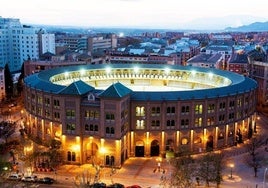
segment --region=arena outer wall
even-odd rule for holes
[[[101,165],[120,167],[130,157],[145,157],[158,156],[165,157],[167,153],[177,153],[183,150],[197,153],[229,147],[242,142],[252,136],[256,123],[256,93],[257,85],[255,81],[246,77],[226,71],[180,66],[133,64],[105,64],[101,65],[90,65],[63,67],[44,71],[25,77],[25,127],[27,134],[43,142],[49,142],[52,138],[61,141],[64,160],[66,164],[74,164],[97,163]],[[163,89],[160,91],[132,91],[127,85],[151,84]],[[166,91],[165,87],[172,84],[176,87],[188,88],[181,91]],[[209,81],[211,73],[216,77],[211,81],[212,85],[206,85]],[[105,89],[95,89],[102,85],[109,86]],[[198,77],[193,82],[193,78],[197,72]]]

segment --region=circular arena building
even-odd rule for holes
[[[64,162],[74,164],[92,163],[97,160],[102,165],[120,167],[130,157],[143,157],[160,156],[165,157],[167,153],[177,153],[184,149],[194,153],[209,151],[235,145],[251,137],[256,126],[256,115],[255,111],[257,84],[254,80],[231,72],[218,70],[183,66],[142,64],[102,64],[100,65],[87,65],[63,67],[44,71],[25,77],[25,97],[26,119],[25,128],[28,134],[44,142],[54,139],[61,141],[63,150]]]

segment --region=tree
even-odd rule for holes
[[[219,153],[207,153],[198,160],[198,166],[196,174],[198,178],[206,183],[206,186],[209,186],[210,182],[216,183],[218,188],[222,180],[222,175],[223,165],[222,163],[223,159],[223,155]]]
[[[7,99],[11,99],[11,98],[13,95],[13,80],[12,75],[9,68],[8,64],[6,64],[4,70],[5,86],[6,93],[6,97]]]
[[[21,93],[23,90],[23,80],[25,75],[24,70],[24,62],[21,67],[21,73],[18,80],[17,87],[18,95],[21,95]]]
[[[264,156],[259,154],[260,153],[256,150],[262,145],[262,139],[257,137],[253,137],[250,141],[246,146],[247,150],[249,155],[245,156],[244,160],[247,165],[252,168],[253,168],[254,173],[254,177],[257,177],[257,173],[259,168],[261,168],[262,161],[264,160]]]
[[[185,188],[189,188],[194,187],[194,183],[192,178],[194,175],[195,170],[195,166],[193,158],[192,159],[191,155],[182,155],[182,156],[175,158],[173,158],[170,162],[170,164],[173,168],[170,177],[162,178],[161,180],[161,184],[168,185],[168,187]]]
[[[16,125],[17,124],[13,123],[2,121],[0,124],[0,138],[3,138],[7,144],[7,142],[9,137],[15,133]]]

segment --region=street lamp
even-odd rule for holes
[[[268,169],[266,168],[265,168],[263,180],[263,188],[266,188],[266,174]]]
[[[232,179],[233,178],[232,173],[232,172],[234,165],[232,162],[230,165],[231,170],[230,175],[230,179]]]

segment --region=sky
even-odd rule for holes
[[[218,0],[0,0],[0,16],[7,18],[19,18],[22,24],[36,24],[51,25],[72,26],[95,27],[126,27],[179,29],[189,27],[202,28],[209,28],[213,27],[218,28],[227,26],[238,26],[256,21],[268,21],[268,13],[267,9],[268,5],[268,0],[226,0],[222,1]]]

